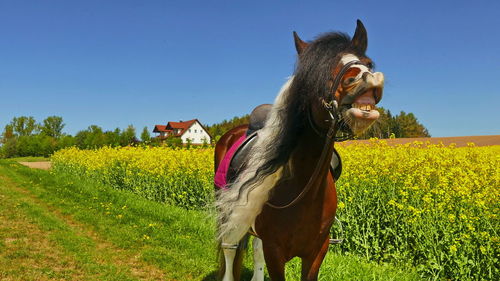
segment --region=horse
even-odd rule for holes
[[[253,281],[264,281],[264,266],[266,266],[271,280],[285,280],[285,263],[295,257],[302,258],[301,280],[317,280],[320,268],[330,243],[329,233],[335,218],[337,203],[335,181],[330,163],[335,152],[334,142],[351,138],[363,132],[378,119],[379,115],[375,105],[381,100],[385,75],[379,72],[374,72],[372,60],[365,54],[368,42],[366,29],[359,19],[353,37],[341,32],[324,33],[311,42],[305,42],[293,31],[294,43],[299,57],[294,73],[283,86],[273,104],[265,115],[262,128],[257,128],[253,142],[245,155],[244,160],[228,183],[216,191],[216,208],[218,212],[217,237],[221,255],[220,265],[224,281],[239,280],[243,254],[249,235],[253,235],[254,265]],[[233,145],[241,140],[249,130],[251,124],[236,127],[224,134],[215,145],[215,168],[217,172],[221,162]]]

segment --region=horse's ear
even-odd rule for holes
[[[366,52],[367,48],[368,41],[367,36],[367,32],[362,22],[358,19],[357,21],[357,25],[354,36],[353,37],[351,42],[353,47],[357,50],[363,54]]]
[[[300,55],[305,49],[308,45],[309,44],[301,40],[295,31],[293,33],[295,44],[296,49],[298,54]]]

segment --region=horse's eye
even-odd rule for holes
[[[347,79],[345,79],[344,84],[347,85],[348,85],[354,82],[355,81],[355,77],[351,77]]]
[[[367,63],[367,67],[370,69],[373,69],[374,66],[372,62],[368,62],[370,63]]]

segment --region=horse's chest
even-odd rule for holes
[[[329,186],[320,191],[316,194],[311,193],[304,197],[302,201],[292,207],[281,210],[276,210],[266,205],[257,219],[257,232],[260,232],[259,228],[265,231],[268,237],[261,237],[265,240],[274,240],[285,247],[299,251],[302,245],[307,245],[327,238],[331,226],[334,220],[336,208],[336,195],[334,186]],[[278,235],[282,233],[285,235]]]

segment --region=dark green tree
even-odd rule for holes
[[[217,140],[228,131],[233,128],[240,125],[247,124],[249,123],[249,115],[245,115],[241,117],[234,117],[230,120],[223,120],[222,122],[214,124],[210,126],[205,126],[205,127],[214,140]]]
[[[56,149],[58,150],[64,148],[74,146],[76,145],[76,140],[74,136],[68,135],[64,134],[66,135],[62,135],[57,141]]]
[[[393,116],[390,111],[380,107],[378,109],[380,116],[378,120],[365,132],[361,135],[357,137],[358,139],[379,138],[381,139],[388,138],[393,134],[397,138],[406,138],[427,137],[431,137],[427,129],[421,124],[417,120],[413,113],[406,113],[402,110],[399,115]]]
[[[17,152],[17,141],[18,141],[16,137],[11,138],[7,139],[4,140],[2,145],[0,148],[0,158],[9,158],[19,156]]]
[[[117,128],[113,131],[108,131],[104,132],[105,137],[105,141],[106,145],[113,146],[111,147],[116,147],[120,146],[120,140],[121,130],[118,128]]]
[[[106,141],[104,133],[101,127],[95,125],[91,125],[85,130],[79,131],[75,136],[77,146],[82,149],[92,149],[101,147],[106,145]]]
[[[395,122],[398,126],[398,133],[395,133],[396,137],[407,138],[426,137],[430,137],[428,131],[423,125],[419,123],[417,119],[412,112],[407,114],[402,110],[399,115],[395,117]]]

